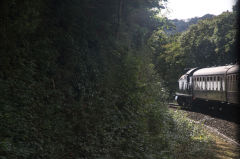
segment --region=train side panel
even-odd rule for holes
[[[204,75],[193,76],[193,97],[207,100],[214,100],[218,101],[225,102],[227,101],[225,87],[225,79],[224,75],[212,75],[210,76]]]
[[[225,92],[221,91],[194,91],[194,97],[192,98],[196,99],[197,98],[207,100],[213,100],[222,102],[226,102],[226,97]]]

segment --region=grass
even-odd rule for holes
[[[175,128],[171,129],[170,137],[169,138],[174,141],[172,141],[173,146],[173,151],[175,155],[175,158],[180,159],[234,159],[238,159],[239,157],[240,148],[237,146],[232,144],[225,141],[219,136],[218,136],[207,130],[204,126],[204,125],[193,122],[186,117],[186,113],[183,112],[178,110],[169,110],[169,112],[172,116],[174,121],[174,127]]]
[[[210,149],[211,151],[217,159],[239,159],[240,157],[239,155],[240,151],[240,147],[238,145],[228,142],[224,140],[220,137],[219,136],[214,134],[209,134],[211,135],[213,140],[214,140],[215,145],[212,145],[211,149]]]

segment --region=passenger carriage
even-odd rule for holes
[[[179,90],[176,94],[176,98],[179,105],[187,106],[188,107],[192,105],[193,101],[197,100],[212,101],[223,103],[232,104],[239,104],[239,69],[239,65],[231,65],[214,67],[202,68],[200,69],[196,68],[189,70],[186,74],[182,75],[178,82],[179,82]]]

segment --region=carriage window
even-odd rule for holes
[[[233,77],[233,81],[232,84],[233,82],[232,89],[233,91],[237,91],[236,79],[236,75],[234,73]]]
[[[220,77],[218,75],[216,78],[217,81],[216,86],[216,90],[219,91],[220,91]]]
[[[229,91],[233,90],[231,89],[232,81],[232,76],[231,75],[227,76],[229,77],[228,80],[228,87]]]

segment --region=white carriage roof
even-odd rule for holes
[[[234,66],[230,68],[227,72],[228,74],[235,73],[239,73],[240,69],[239,71],[239,65],[234,65]]]
[[[200,69],[193,73],[193,77],[194,76],[206,75],[204,76],[208,75],[218,75],[227,73],[225,72],[231,69],[230,68],[237,66],[238,65],[228,65],[226,66],[222,66],[214,67],[204,68]]]

